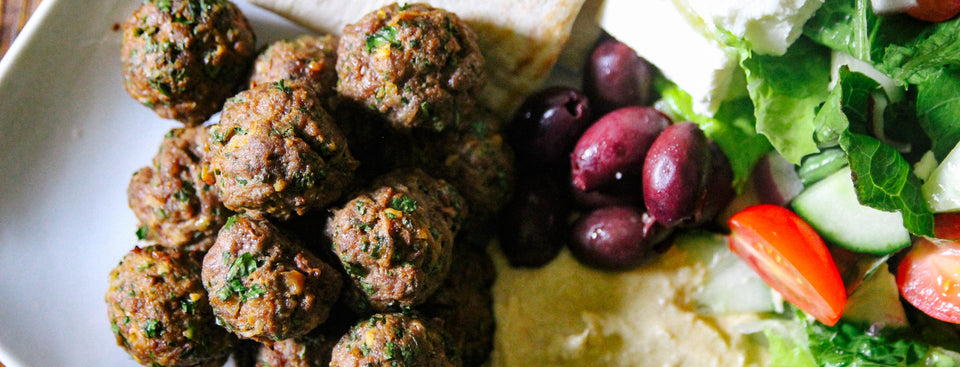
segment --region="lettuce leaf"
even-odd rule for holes
[[[819,148],[814,140],[814,119],[816,110],[829,95],[830,57],[829,50],[802,37],[793,44],[784,56],[771,56],[754,54],[747,49],[741,49],[742,56],[741,66],[745,71],[749,95],[755,106],[756,131],[766,136],[774,148],[790,162],[798,165],[804,156],[818,152]]]
[[[943,347],[951,348],[957,344],[957,335],[936,326],[927,318],[916,320],[918,328],[906,329],[887,329],[873,330],[870,326],[852,323],[842,320],[833,326],[826,326],[795,310],[796,318],[768,321],[763,331],[768,341],[770,354],[770,365],[788,367],[809,367],[818,366],[841,367],[864,366],[917,367],[921,366],[954,367],[960,365],[960,354]],[[923,332],[929,328],[935,328],[936,335],[932,337]]]
[[[953,69],[940,69],[939,71],[917,87],[916,111],[920,121],[920,125],[931,139],[931,149],[940,161],[954,148],[960,139],[960,98],[960,71]]]
[[[866,76],[843,67],[839,71],[839,82],[832,90],[829,97],[818,112],[816,117],[818,142],[824,146],[840,145],[846,154],[852,172],[858,199],[862,204],[884,211],[899,211],[903,218],[905,227],[914,235],[933,235],[933,215],[927,207],[921,191],[922,182],[911,172],[911,166],[899,152],[867,134],[870,123],[866,114],[872,104],[870,97],[881,90],[879,84]]]

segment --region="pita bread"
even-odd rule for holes
[[[503,118],[508,119],[526,96],[539,89],[557,60],[570,34],[572,26],[585,0],[427,0],[432,5],[455,13],[466,22],[477,34],[480,47],[486,58],[488,82],[480,97],[480,103]],[[319,33],[339,34],[345,25],[354,22],[367,13],[397,1],[393,0],[249,0],[254,4],[274,12]]]

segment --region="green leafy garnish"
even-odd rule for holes
[[[404,213],[411,213],[417,209],[417,201],[405,195],[402,195],[398,197],[394,197],[389,204],[389,208],[393,209],[398,210]]]
[[[163,332],[163,328],[161,322],[157,320],[153,319],[147,319],[142,326],[142,330],[148,338],[155,338],[160,336]]]
[[[380,28],[375,32],[367,37],[365,43],[365,48],[367,53],[374,52],[372,51],[386,45],[393,47],[400,47],[401,45],[397,40],[397,29],[391,26],[385,26]]]

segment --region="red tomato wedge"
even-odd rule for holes
[[[925,313],[939,320],[954,323],[960,323],[960,243],[957,239],[960,235],[960,214],[942,214],[935,217],[935,233],[938,238],[933,240],[925,238],[917,239],[901,261],[897,270],[897,284],[901,294],[907,301]]]
[[[940,22],[948,20],[957,15],[960,10],[960,0],[917,0],[917,5],[907,10],[907,13],[915,18],[931,22]]]
[[[728,240],[730,249],[752,267],[769,286],[782,294],[785,299],[826,325],[834,325],[840,317],[846,301],[846,293],[838,270],[824,242],[810,225],[790,210],[774,205],[762,204],[747,208],[731,217],[728,222],[731,230]]]

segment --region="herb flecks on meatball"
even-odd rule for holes
[[[259,211],[284,221],[294,214],[302,215],[312,209],[323,208],[340,198],[343,190],[348,186],[359,163],[352,157],[343,134],[311,90],[298,85],[289,86],[282,80],[241,92],[227,102],[221,115],[220,123],[210,127],[209,164],[205,179],[216,182],[221,191],[221,200],[227,208],[237,211]]]
[[[203,127],[176,128],[168,132],[150,166],[142,167],[132,178],[127,189],[128,203],[140,222],[138,237],[165,246],[204,250],[211,246],[219,229],[231,214],[220,202],[217,188],[204,182],[201,178],[203,151],[207,133]]]
[[[336,91],[337,74],[335,68],[338,39],[331,35],[316,36],[312,35],[302,35],[295,38],[277,41],[267,46],[256,58],[249,84],[250,88],[255,88],[260,85],[273,83],[283,80],[290,84],[302,84],[313,90],[328,109],[336,107],[337,96]]]
[[[341,277],[335,269],[304,249],[300,244],[292,241],[266,219],[239,215],[231,217],[221,230],[216,242],[203,259],[202,277],[204,286],[210,294],[210,302],[220,324],[240,336],[266,343],[302,336],[326,320],[333,304],[339,296],[342,283]]]
[[[414,315],[394,313],[388,314],[374,314],[370,318],[359,323],[340,339],[333,351],[330,366],[343,367],[392,366],[446,367],[459,365],[459,361],[447,354],[447,348],[444,342],[444,334],[434,325],[426,322]]]
[[[462,198],[451,185],[442,180],[434,179],[417,169],[405,173],[396,172],[380,179],[370,189],[359,194],[334,213],[327,225],[327,235],[333,243],[333,249],[352,280],[353,287],[348,288],[346,295],[357,309],[383,310],[414,307],[427,299],[443,282],[450,267],[455,236],[466,214]]]
[[[110,274],[106,298],[108,317],[117,341],[138,363],[157,366],[220,366],[226,361],[236,341],[235,337],[216,324],[208,299],[208,295],[201,282],[201,253],[156,246],[142,248],[137,247],[127,253]]]
[[[366,15],[356,22],[345,27],[339,44],[337,64],[338,90],[341,95],[383,113],[392,126],[398,129],[425,128],[439,131],[460,126],[460,119],[473,109],[476,95],[485,82],[484,61],[472,30],[455,14],[423,4],[409,4],[401,6],[394,3]]]
[[[255,37],[249,21],[233,3],[225,0],[151,0],[146,2],[132,14],[123,25],[122,62],[123,84],[128,93],[140,103],[151,108],[161,117],[178,120],[188,125],[200,124],[219,110],[224,102],[244,80],[255,53]]]

